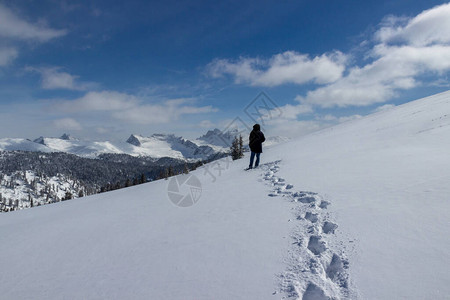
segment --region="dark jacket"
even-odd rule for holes
[[[257,153],[262,153],[262,144],[265,140],[265,137],[263,133],[259,130],[259,126],[258,126],[251,131],[249,138],[249,146],[251,151]]]

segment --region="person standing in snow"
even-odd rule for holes
[[[254,124],[253,129],[250,134],[249,139],[249,145],[251,152],[249,169],[253,169],[253,163],[255,155],[256,155],[255,169],[257,167],[258,167],[260,159],[260,155],[262,152],[262,144],[265,140],[265,135],[261,132],[259,124]]]

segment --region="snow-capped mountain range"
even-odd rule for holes
[[[40,137],[34,140],[19,138],[4,138],[0,139],[0,151],[12,151],[16,150],[27,151],[54,152],[63,152],[77,155],[82,157],[95,158],[99,155],[107,153],[118,154],[127,154],[133,156],[148,156],[154,158],[169,157],[174,158],[191,160],[206,159],[216,154],[228,152],[232,141],[238,134],[237,130],[222,133],[219,129],[214,129],[209,131],[204,135],[192,141],[172,134],[154,134],[149,137],[133,134],[125,142],[95,141],[87,141],[74,138],[67,134],[63,134],[60,138],[50,137]],[[277,144],[287,140],[287,138],[281,137],[269,137],[266,144],[269,145]]]

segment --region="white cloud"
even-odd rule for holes
[[[355,67],[349,70],[348,74],[339,80],[329,85],[308,92],[306,96],[298,96],[296,99],[303,103],[318,105],[324,107],[343,106],[363,106],[385,102],[396,95],[396,91],[410,89],[418,86],[417,78],[421,75],[433,72],[439,74],[450,70],[450,46],[444,46],[436,45],[427,47],[397,46],[388,46],[381,43],[373,49],[372,54],[378,56],[374,62],[363,67]]]
[[[45,89],[76,89],[75,84],[75,79],[78,78],[74,76],[64,72],[59,72],[55,69],[45,69],[41,71],[42,77],[42,87]]]
[[[71,118],[62,118],[64,119],[60,119],[56,120],[53,122],[55,127],[59,129],[66,130],[81,130],[82,128],[82,126],[75,120]]]
[[[128,122],[140,124],[155,124],[168,123],[177,120],[181,115],[190,114],[208,113],[218,111],[211,106],[198,107],[186,105],[182,98],[174,100],[169,100],[159,104],[146,104],[137,106],[121,111],[114,112],[112,116],[117,119]]]
[[[54,110],[61,111],[67,113],[102,111],[120,111],[133,108],[138,105],[139,101],[135,96],[113,91],[102,91],[100,92],[89,92],[82,97],[72,100],[63,100],[53,101],[52,106]]]
[[[325,115],[316,115],[315,118],[316,120],[320,120],[329,122],[333,122],[338,120],[338,118],[336,116],[329,114]]]
[[[271,59],[246,58],[241,58],[235,62],[225,59],[216,60],[210,63],[207,67],[208,73],[213,77],[217,78],[226,74],[231,75],[235,78],[235,83],[247,83],[254,86],[276,86],[289,83],[300,84],[311,82],[322,84],[333,82],[341,78],[342,74],[345,69],[345,63],[346,59],[345,55],[338,51],[311,58],[307,55],[298,53],[293,51],[288,51],[275,55]]]
[[[206,113],[218,111],[211,106],[204,106],[200,107],[192,105],[193,99],[187,98],[173,99],[162,101],[156,104],[146,104],[136,96],[114,91],[102,91],[100,92],[89,92],[82,97],[74,100],[64,100],[52,101],[50,106],[57,112],[62,112],[67,114],[74,113],[91,113],[100,112],[109,113],[111,117],[128,123],[143,124],[157,124],[166,123],[178,119],[181,115]]]
[[[17,50],[13,48],[0,48],[0,66],[5,66],[12,62],[17,56],[18,54]]]
[[[373,110],[374,113],[379,112],[386,111],[391,109],[395,107],[395,105],[391,104],[387,104],[380,106]]]
[[[288,83],[300,85],[308,83],[313,83],[319,86],[295,98],[307,107],[316,105],[327,108],[353,106],[366,106],[385,102],[398,95],[400,91],[412,89],[422,85],[436,85],[445,86],[448,81],[446,76],[450,70],[450,2],[425,11],[412,18],[390,16],[384,19],[372,40],[376,43],[371,47],[366,39],[360,49],[364,57],[364,64],[351,66],[348,62],[357,61],[357,57],[351,57],[338,51],[319,55],[313,58],[306,54],[289,51],[274,55],[271,59],[251,58],[240,58],[234,61],[226,59],[215,60],[206,66],[210,76],[217,78],[230,74],[236,82],[256,86],[277,86]],[[294,120],[297,113],[295,109],[286,111]]]
[[[43,89],[58,89],[79,90],[81,91],[86,90],[95,86],[95,84],[91,83],[81,82],[78,80],[79,76],[69,74],[69,73],[61,71],[60,72],[61,68],[57,67],[39,68],[27,67],[26,70],[40,73],[41,77],[41,83]]]
[[[372,61],[364,66],[350,68],[345,76],[330,84],[307,92],[305,96],[299,96],[295,98],[302,103],[324,107],[366,106],[387,101],[397,95],[398,91],[414,88],[422,84],[427,84],[423,80],[423,75],[430,75],[437,78],[450,71],[450,15],[450,4],[445,4],[424,12],[409,20],[403,20],[404,26],[397,26],[398,20],[392,17],[384,23],[382,27],[375,35],[377,40],[382,42],[373,47],[368,54]],[[390,43],[400,39],[406,44],[391,45]],[[436,24],[442,24],[442,29],[436,30]]]
[[[9,9],[1,4],[0,5],[0,36],[5,38],[9,38],[19,40],[32,40],[40,42],[44,42],[49,40],[55,38],[63,36],[67,34],[67,30],[58,30],[49,28],[45,26],[36,24],[32,24],[22,19],[16,15]]]
[[[217,127],[210,121],[208,120],[204,120],[202,121],[197,125],[201,128],[205,128],[210,129]]]
[[[450,2],[424,11],[412,19],[406,20],[403,18],[390,17],[376,34],[376,38],[383,43],[402,42],[415,46],[426,46],[435,44],[450,43]]]
[[[341,123],[345,122],[359,119],[363,117],[363,116],[356,114],[357,115],[346,116],[338,118],[338,122]]]
[[[97,127],[96,126],[95,131],[100,134],[104,134],[108,132],[109,130],[103,127]]]
[[[295,99],[301,102],[328,108],[336,106],[344,107],[347,106],[361,106],[370,105],[378,102],[382,102],[394,96],[394,92],[390,87],[379,84],[371,84],[362,80],[361,80],[348,77],[332,85],[329,85],[312,91],[308,91],[306,97],[298,96]]]
[[[269,120],[275,117],[276,118],[281,118],[290,120],[294,120],[298,118],[299,115],[303,115],[312,113],[314,108],[310,105],[305,104],[301,104],[295,105],[287,104],[285,105],[277,108],[273,110],[262,116],[263,121]]]

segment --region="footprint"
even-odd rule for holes
[[[310,212],[306,212],[305,217],[305,219],[309,220],[310,222],[315,223],[318,221],[318,217],[317,214],[315,214]]]
[[[337,255],[333,253],[333,256],[329,266],[327,267],[326,272],[327,277],[331,279],[333,282],[337,283],[340,287],[344,288],[348,288],[348,283],[344,268],[345,268],[345,264],[343,260]]]
[[[297,199],[299,202],[306,203],[313,203],[317,200],[313,197],[309,196],[303,196],[305,197],[301,197]]]
[[[307,248],[314,254],[316,255],[320,255],[322,253],[327,249],[324,242],[322,241],[320,236],[311,236],[309,240]]]
[[[322,200],[319,206],[321,209],[327,209],[328,205],[330,205],[330,203],[324,200]]]
[[[298,197],[313,196],[318,194],[314,192],[300,191],[302,192],[297,192]]]
[[[302,300],[329,300],[330,298],[326,296],[324,292],[321,288],[316,285],[312,283],[309,283],[303,295]]]
[[[327,221],[323,224],[322,229],[325,234],[329,234],[330,233],[334,234],[335,230],[336,228],[337,230],[338,225],[334,223]]]
[[[296,192],[291,195],[295,198],[298,198],[296,199],[298,202],[307,203],[312,203],[316,201],[316,198],[315,198],[313,193],[300,192]]]

